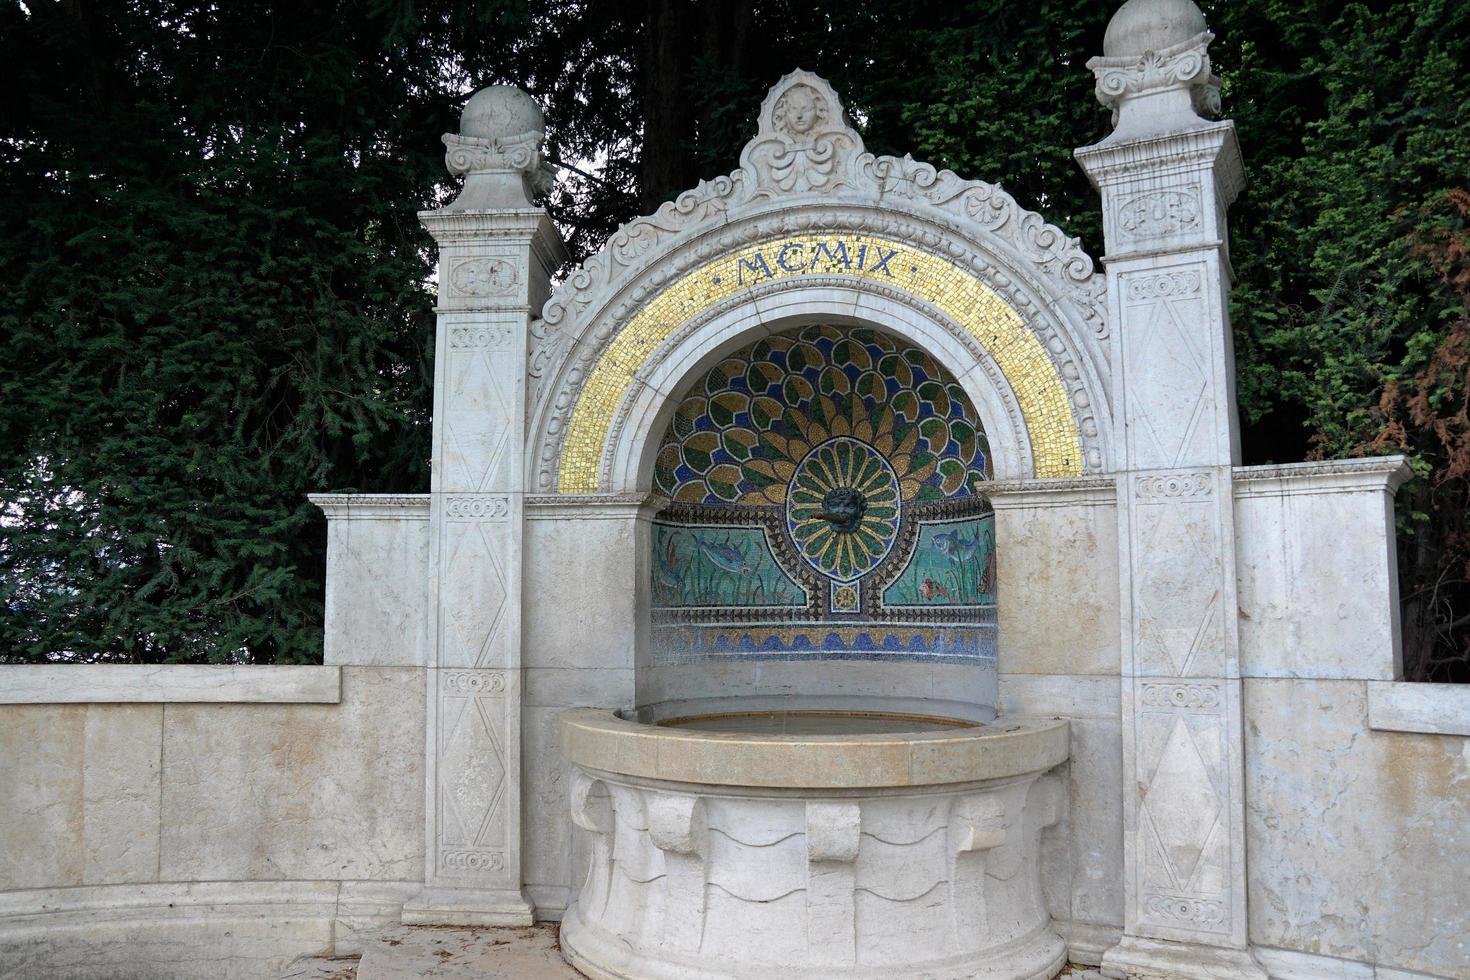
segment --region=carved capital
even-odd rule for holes
[[[1113,111],[1113,125],[1123,129],[1125,108],[1131,100],[1166,92],[1178,92],[1188,95],[1188,102],[1174,106],[1154,106],[1153,115],[1168,116],[1171,123],[1177,123],[1179,114],[1208,118],[1220,112],[1220,80],[1212,73],[1207,48],[1215,35],[1206,30],[1187,40],[1158,51],[1147,51],[1142,56],[1094,57],[1086,63],[1096,76],[1095,94],[1099,102]]]
[[[530,175],[538,192],[545,193],[551,189],[552,172],[543,159],[541,150],[545,137],[544,132],[533,130],[512,136],[485,138],[455,134],[443,134],[442,140],[446,147],[445,166],[452,174],[465,175],[517,171]]]
[[[554,182],[554,174],[541,155],[544,131],[533,130],[509,136],[481,137],[458,134],[443,134],[442,139],[446,147],[445,164],[450,173],[466,175],[465,186],[459,197],[446,211],[494,210],[529,206],[534,195],[550,193]]]

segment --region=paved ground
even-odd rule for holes
[[[281,976],[279,980],[355,980],[360,958],[356,956],[342,957],[311,956],[298,958],[292,962]]]
[[[280,980],[585,980],[561,959],[554,924],[542,924],[529,928],[398,927],[381,932],[360,957],[304,957],[294,962]],[[1062,980],[1103,980],[1098,970],[1071,965],[1062,972]]]
[[[280,980],[583,980],[582,975],[561,960],[555,925],[543,924],[528,928],[400,927],[379,932],[360,958],[307,957],[295,961]]]

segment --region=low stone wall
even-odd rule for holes
[[[267,978],[298,953],[334,948],[351,949],[355,931],[397,920],[400,906],[423,886],[423,671],[404,668],[7,667],[0,670],[0,746],[0,974],[8,978]]]
[[[1248,679],[1244,702],[1250,933],[1273,975],[1375,980],[1418,975],[1470,978],[1470,904],[1465,901],[1470,862],[1465,819],[1470,812],[1470,740],[1463,736],[1470,713],[1470,688],[1351,680]],[[1440,700],[1442,733],[1426,734],[1424,721],[1389,710],[1427,698]]]
[[[301,951],[353,951],[356,932],[392,921],[424,885],[426,510],[421,497],[345,503],[346,520],[333,519],[329,613],[328,667],[0,667],[0,972],[5,978],[264,977]],[[1242,469],[1236,486],[1249,930],[1256,957],[1280,980],[1400,980],[1415,976],[1470,979],[1470,850],[1459,841],[1470,805],[1470,687],[1397,683],[1397,623],[1380,598],[1392,580],[1387,464],[1349,463]],[[1057,771],[1065,789],[1059,821],[1042,834],[1042,887],[1048,910],[1074,961],[1095,963],[1121,936],[1127,909],[1125,763],[1130,727],[1122,696],[1114,492],[1107,480],[1023,486],[997,496],[1003,648],[994,703],[1000,714],[1068,718],[1072,758]],[[626,556],[638,576],[640,505],[621,502],[598,509],[537,505],[527,523],[527,540],[545,560],[530,566],[531,595],[522,628],[523,882],[540,918],[559,918],[586,861],[571,833],[568,765],[557,750],[556,721],[569,706],[631,707],[640,683],[638,597],[627,570],[561,580],[554,573],[590,549]],[[665,678],[669,699],[811,690],[824,679],[807,671],[758,675],[729,671]],[[954,687],[938,675],[895,674],[873,664],[874,672],[825,679],[834,693],[935,696]]]

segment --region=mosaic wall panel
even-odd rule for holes
[[[675,502],[659,517],[653,537],[653,635],[655,660],[668,663],[723,656],[760,656],[784,659],[993,658],[995,653],[994,522],[982,490],[989,471],[988,446],[976,413],[959,385],[927,353],[877,330],[814,325],[762,339],[709,371],[679,404],[655,459],[655,487]]]
[[[934,307],[970,333],[993,357],[1017,399],[1032,446],[1034,472],[1037,477],[1067,477],[1082,473],[1082,455],[1078,432],[1064,384],[1038,338],[1026,326],[1020,315],[978,277],[948,260],[882,237],[837,235],[799,239],[775,238],[755,243],[749,250],[715,259],[675,281],[645,305],[620,329],[591,371],[575,405],[561,453],[557,488],[563,493],[586,493],[598,490],[598,468],[612,419],[637,371],[675,330],[702,312],[757,284],[790,277],[842,275],[898,288]]]
[[[909,563],[884,593],[884,604],[890,607],[989,606],[995,605],[995,583],[994,522],[992,515],[923,524]]]

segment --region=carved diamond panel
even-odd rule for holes
[[[442,631],[439,663],[443,666],[476,666],[497,665],[505,622],[509,590],[504,562],[509,545],[507,525],[503,523],[446,521],[443,533],[443,548],[448,557],[441,580]]]
[[[1166,818],[1158,822],[1148,821],[1159,846],[1162,869],[1177,887],[1191,880],[1209,838],[1213,833],[1222,811],[1221,802],[1212,784],[1209,770],[1183,719],[1176,719],[1165,742],[1160,758],[1142,802],[1143,813],[1150,818],[1161,811]]]
[[[506,708],[504,675],[496,671],[466,671],[444,670],[439,681],[438,839],[440,872],[491,872],[502,868],[506,826],[505,805],[507,767],[505,747]]]
[[[449,383],[445,407],[444,458],[444,489],[452,491],[507,490],[506,477],[509,470],[507,457],[513,426],[513,400],[514,382],[506,379],[506,371],[515,364],[515,358],[481,349],[454,349],[448,356]]]
[[[1216,681],[1194,680],[1183,683],[1142,683],[1136,692],[1138,705],[1138,862],[1135,872],[1140,895],[1139,916],[1162,926],[1221,931],[1229,929],[1229,802],[1226,719],[1222,693]]]
[[[1221,581],[1221,542],[1210,473],[1185,473],[1143,476],[1135,479],[1133,560],[1134,592],[1135,670],[1144,675],[1204,673],[1215,668],[1223,643],[1219,605]]]
[[[1133,392],[1147,392],[1147,398],[1131,397],[1127,400],[1128,441],[1132,467],[1140,469],[1182,466],[1210,461],[1214,400],[1210,390],[1208,336],[1204,333],[1203,268],[1195,266],[1160,272],[1136,273],[1122,276],[1127,334],[1123,335],[1128,385]]]

